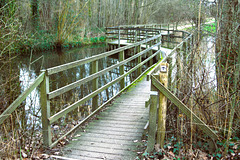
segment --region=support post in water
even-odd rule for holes
[[[95,111],[98,107],[98,95],[97,95],[93,97],[92,100],[92,111]],[[91,70],[92,74],[97,73],[98,71],[98,60],[92,62],[92,66]],[[98,89],[98,78],[96,78],[92,80],[92,92]]]
[[[165,95],[164,97],[164,94],[160,92],[159,97],[159,102],[158,119],[157,136],[157,144],[161,145],[160,146],[160,148],[162,148],[164,147],[164,143],[166,128],[166,122],[167,104],[167,99]],[[168,83],[168,63],[161,63],[160,66],[160,71],[159,78],[161,83],[166,87],[167,87]]]
[[[42,122],[42,127],[43,139],[43,143],[45,147],[49,147],[52,143],[51,127],[49,122],[50,112],[50,101],[47,95],[48,95],[49,91],[49,77],[47,73],[48,72],[44,70],[45,74],[43,81],[40,85],[40,102],[41,106]]]
[[[159,96],[157,91],[151,91],[150,94],[150,100],[149,117],[149,128],[148,139],[146,152],[149,153],[153,151],[155,143],[156,128],[157,112],[158,98]],[[152,88],[155,88],[152,84],[151,88],[154,90],[157,90]]]
[[[124,51],[121,51],[119,54],[119,62],[123,61],[125,59],[124,55]],[[122,90],[125,86],[125,79],[123,78],[120,82],[120,86]],[[119,68],[120,75],[123,75],[124,73],[124,65],[121,65]]]

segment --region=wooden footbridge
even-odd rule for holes
[[[58,159],[85,159],[89,160],[94,159],[135,159],[138,142],[140,141],[144,130],[149,129],[148,146],[147,151],[151,151],[155,143],[156,125],[158,98],[160,92],[173,102],[180,110],[188,116],[193,116],[193,119],[196,123],[201,124],[201,129],[213,138],[217,138],[214,132],[195,115],[164,86],[156,75],[167,65],[161,66],[162,62],[166,62],[168,57],[170,57],[180,50],[186,53],[191,51],[191,46],[194,41],[193,35],[187,32],[175,30],[154,24],[155,25],[120,26],[107,28],[109,51],[101,54],[44,70],[41,74],[29,88],[19,96],[17,100],[0,116],[0,125],[4,121],[31,92],[35,88],[40,85],[42,116],[42,120],[43,142],[45,147],[52,148],[63,141],[69,135],[75,132],[74,136],[72,136],[72,140],[63,148],[63,155],[59,156],[51,156]],[[83,78],[54,90],[50,90],[51,79],[51,75],[73,68],[83,65],[89,63],[91,64],[91,74],[87,77]],[[67,92],[87,83],[91,81],[92,92],[75,102],[66,106],[58,112],[51,111],[51,101]],[[54,135],[54,125],[63,123],[65,117],[73,113],[78,111],[79,107],[90,99],[92,103],[91,107],[92,111],[85,119],[80,121],[65,133],[60,135]],[[99,102],[98,94],[106,90],[115,83],[119,83],[121,88],[120,92],[103,104]],[[101,76],[116,68],[119,70],[120,76],[103,86],[99,86],[98,79]],[[118,62],[101,70],[98,67],[98,60],[113,55],[118,55]],[[133,85],[126,86],[125,80],[127,76],[134,72],[138,73]],[[137,61],[136,65],[127,72],[123,66],[132,61]],[[87,122],[89,123],[86,127],[80,127]],[[162,46],[171,47],[174,49],[167,49]],[[145,64],[147,69],[142,69]]]

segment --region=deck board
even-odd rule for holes
[[[63,157],[77,159],[107,159],[132,160],[137,156],[135,151],[137,148],[138,143],[141,139],[144,127],[147,122],[148,118],[148,108],[145,108],[145,103],[149,98],[150,89],[150,85],[149,81],[143,80],[133,87],[128,91],[120,96],[109,106],[102,112],[98,115],[96,119],[89,123],[86,128],[78,131],[73,139],[63,150],[64,153]]]

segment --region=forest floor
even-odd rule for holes
[[[188,135],[183,136],[179,141],[176,135],[177,133],[173,134],[169,134],[165,141],[164,146],[165,147],[161,148],[156,144],[154,148],[154,151],[150,153],[145,152],[147,144],[147,138],[143,139],[140,145],[139,144],[139,149],[140,150],[136,151],[139,156],[135,158],[137,159],[146,160],[161,160],[159,159],[170,160],[174,159],[178,160],[191,159],[202,160],[206,160],[210,159],[213,160],[232,159],[236,160],[240,159],[240,140],[238,137],[234,137],[231,141],[230,146],[226,155],[224,155],[225,148],[224,143],[224,141],[219,141],[212,143],[211,140],[205,140],[200,138],[196,138],[196,142],[195,140],[192,145],[191,145],[189,137],[186,136]],[[214,147],[212,149],[211,146],[213,143]],[[196,133],[196,137],[198,136]]]

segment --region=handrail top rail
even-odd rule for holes
[[[151,24],[144,24],[130,25],[118,25],[121,27],[127,27],[132,26],[136,27],[140,27],[144,26],[142,27],[149,26],[154,26],[155,25],[160,26],[164,25],[168,26],[169,25],[170,26],[175,24],[171,23],[163,23],[161,24],[155,23]],[[116,27],[116,26],[112,26],[115,27]],[[117,27],[118,27],[119,26],[117,26]],[[109,28],[110,28],[110,27],[109,26]]]
[[[122,28],[120,26],[120,29],[117,25],[117,27],[106,27],[107,31],[108,29],[115,30],[120,30],[118,29],[123,30],[136,30],[149,31],[149,30],[153,32],[161,31],[161,30],[165,31],[169,31],[172,32],[170,31],[177,32],[182,32],[190,35],[191,34],[187,31],[175,29],[160,28],[138,28],[134,27]],[[106,32],[109,33],[115,33],[113,32]]]
[[[46,73],[47,75],[51,75],[62,71],[76,67],[80,65],[92,62],[108,56],[115,54],[120,52],[134,47],[153,40],[158,38],[161,37],[161,34],[159,34],[155,36],[141,41],[139,42],[134,43],[130,45],[121,47],[111,51],[105,52],[101,54],[92,56],[87,58],[75,61],[61,65],[53,67],[46,69]]]
[[[151,31],[156,32],[160,30],[164,30],[165,29],[155,28],[134,28],[131,27],[127,28],[109,28],[112,30],[138,30],[147,31]]]

